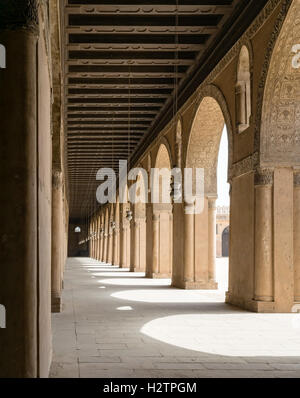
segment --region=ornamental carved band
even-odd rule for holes
[[[255,186],[270,185],[272,185],[274,181],[274,171],[270,169],[264,169],[260,170],[257,170],[255,173],[254,182]]]
[[[11,30],[26,29],[37,32],[38,22],[38,0],[1,0],[0,5],[0,30]]]

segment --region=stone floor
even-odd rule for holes
[[[143,274],[131,273],[124,269],[120,269],[86,258],[74,258],[68,260],[65,276],[65,287],[63,295],[64,312],[53,316],[54,340],[54,351],[51,377],[65,377],[69,378],[86,377],[106,378],[111,377],[198,377],[300,377],[300,323],[297,314],[257,314],[246,312],[224,304],[224,296],[227,283],[226,278],[228,266],[225,259],[218,259],[217,269],[220,286],[219,291],[187,291],[171,288],[169,280],[153,280],[145,279]]]

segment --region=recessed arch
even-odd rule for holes
[[[238,60],[237,69],[237,78],[235,90],[236,110],[236,122],[237,132],[241,133],[247,129],[250,125],[252,109],[251,96],[251,61],[249,49],[245,44],[241,48]]]

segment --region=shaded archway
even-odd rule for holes
[[[152,201],[151,207],[152,209],[151,231],[148,232],[152,234],[152,257],[147,262],[147,276],[155,278],[166,278],[171,276],[172,268],[172,235],[173,231],[172,224],[172,206],[170,198],[170,172],[172,163],[169,146],[167,140],[163,139],[158,148],[158,149],[155,161],[155,166],[152,172],[152,183],[151,187]]]
[[[188,281],[192,282],[192,286],[200,288],[217,288],[215,267],[216,239],[215,233],[216,229],[216,210],[217,188],[217,166],[220,141],[225,122],[223,114],[219,104],[214,98],[208,96],[203,98],[197,110],[190,134],[188,148],[186,158],[186,167],[193,169],[195,177],[195,169],[200,168],[204,170],[204,202],[203,211],[199,214],[185,215],[185,218],[191,218],[189,227],[192,241],[188,244],[195,246],[190,248],[194,255],[190,257],[189,271],[185,276]]]
[[[117,198],[116,203],[112,205],[113,207],[113,211],[114,217],[112,221],[113,237],[113,246],[112,261],[112,265],[119,265],[120,263],[120,209],[119,196],[117,196]]]
[[[132,213],[131,231],[130,270],[133,272],[144,272],[146,269],[146,242],[147,238],[146,233],[146,206],[148,191],[148,176],[146,171],[141,168],[135,168],[130,173],[129,178],[137,178],[130,188],[130,197]]]
[[[174,260],[172,285],[186,289],[217,289],[215,264],[216,252],[216,210],[217,188],[217,169],[220,140],[224,126],[226,124],[228,135],[228,163],[230,168],[232,161],[232,123],[225,99],[220,90],[211,85],[204,88],[198,102],[188,135],[188,140],[183,149],[183,163],[185,167],[193,170],[193,194],[195,194],[195,185],[196,169],[203,169],[204,175],[204,183],[202,189],[205,195],[200,195],[194,203],[189,202],[174,205],[174,240],[173,244],[174,250],[173,256]]]
[[[119,264],[121,268],[130,268],[130,216],[128,212],[130,212],[130,205],[128,195],[128,188],[127,184],[121,189],[119,189],[120,213],[120,264]]]

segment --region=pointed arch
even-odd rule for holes
[[[251,61],[249,49],[245,44],[241,48],[238,60],[237,71],[237,78],[235,90],[236,104],[236,122],[237,132],[241,133],[247,129],[250,126],[252,109],[251,82]]]
[[[184,165],[188,168],[203,168],[205,175],[205,192],[208,194],[216,194],[217,190],[217,165],[220,140],[225,123],[228,137],[228,169],[232,164],[233,143],[231,118],[228,109],[226,101],[220,90],[215,85],[210,85],[205,87],[200,96],[197,104],[189,133],[187,147],[185,153]]]

